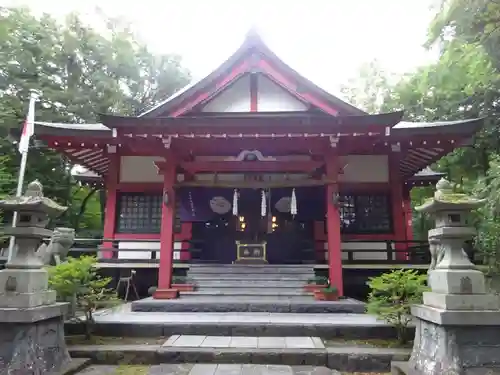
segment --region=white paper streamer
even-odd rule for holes
[[[262,190],[261,195],[262,196],[261,203],[261,216],[264,217],[266,216],[266,209],[267,211],[266,202],[266,195],[264,190]]]
[[[294,187],[292,190],[292,195],[290,205],[290,212],[292,215],[293,216],[297,215],[297,202],[296,198],[295,189]]]
[[[232,208],[232,212],[234,216],[238,216],[238,193],[237,189],[234,189],[233,202]]]

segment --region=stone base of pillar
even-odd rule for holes
[[[153,295],[154,300],[155,299],[175,299],[179,297],[179,290],[171,288],[167,289],[157,289]]]
[[[500,311],[458,311],[442,310],[422,305],[413,307],[412,312],[416,321],[416,333],[412,354],[408,363],[393,363],[393,374],[420,375],[477,375],[500,374]]]
[[[35,307],[22,310],[15,308],[0,308],[0,361],[3,373],[36,374],[59,372],[70,360],[65,341],[63,316],[68,305],[63,302],[51,305]]]

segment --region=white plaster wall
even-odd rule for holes
[[[387,260],[386,244],[382,242],[343,242],[341,246],[342,250],[379,250],[377,251],[367,251],[363,252],[361,251],[353,253],[353,260]],[[348,253],[345,253],[345,257],[347,260]]]
[[[389,181],[389,161],[387,155],[348,155],[340,158],[340,167],[344,167],[343,174],[339,175],[339,182],[347,182],[370,183],[368,182],[383,183]]]
[[[204,106],[202,110],[204,112],[250,112],[250,75],[245,75],[215,97]]]
[[[291,94],[268,78],[262,75],[258,75],[258,81],[257,85],[258,89],[257,100],[257,108],[259,112],[269,112],[292,111],[303,111],[307,110],[307,106]]]
[[[353,260],[387,260],[386,245],[385,243],[377,242],[341,242],[341,250],[382,250],[377,252],[369,251],[363,252],[361,251],[353,253]],[[341,252],[341,259],[348,261],[348,252]],[[324,249],[328,251],[328,243],[324,242]],[[325,252],[325,259],[328,260],[328,252]],[[394,245],[391,246],[394,248]]]
[[[154,163],[156,161],[162,161],[165,159],[161,157],[139,156],[121,156],[120,175],[120,182],[133,183],[140,183],[163,182],[163,176],[158,174],[158,170]]]
[[[143,251],[146,250],[156,250],[155,255],[156,259],[160,259],[160,242],[146,242],[136,241],[132,242],[118,242],[118,249],[128,249],[128,251],[118,251],[118,259],[137,260],[151,260],[153,251]],[[182,242],[174,242],[173,260],[180,260],[180,251],[182,247]],[[131,251],[133,250],[139,250],[137,251]]]

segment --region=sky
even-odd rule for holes
[[[98,6],[107,16],[121,16],[129,21],[138,35],[154,52],[161,53],[175,52],[183,57],[184,64],[197,80],[214,69],[236,50],[250,28],[255,28],[270,48],[291,67],[328,91],[338,93],[342,84],[346,84],[350,78],[354,78],[362,65],[377,60],[389,72],[400,74],[410,71],[436,58],[436,53],[427,51],[422,46],[426,38],[427,27],[434,13],[431,7],[437,0],[208,0],[139,0],[0,0],[0,5],[13,6],[27,6],[37,13],[47,12],[60,19],[73,10],[82,13],[89,24],[97,24],[96,10]]]

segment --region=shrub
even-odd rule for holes
[[[185,276],[179,276],[175,275],[177,276],[172,276],[172,284],[192,284],[193,282],[189,277]]]
[[[55,266],[48,267],[49,279],[49,287],[56,291],[59,300],[64,301],[71,301],[73,318],[77,308],[83,312],[85,320],[84,321],[86,329],[85,333],[87,338],[91,336],[95,322],[93,313],[97,308],[116,305],[119,301],[114,290],[107,288],[112,279],[108,277],[103,277],[99,275],[95,266],[98,258],[90,256],[84,256],[80,258],[74,258],[68,257],[67,261]]]
[[[423,293],[427,288],[426,286],[427,274],[420,274],[414,270],[405,270],[401,269],[370,278],[367,284],[371,290],[369,294],[367,308],[368,313],[376,315],[396,328],[398,343],[403,344],[408,341],[407,332],[408,326],[412,319],[410,309],[413,304],[421,303]]]
[[[307,284],[312,285],[328,285],[328,278],[324,276],[315,276],[312,278],[308,279]]]
[[[333,294],[338,294],[338,288],[334,286],[330,285],[326,286],[328,287],[322,289],[321,291],[324,293]]]

